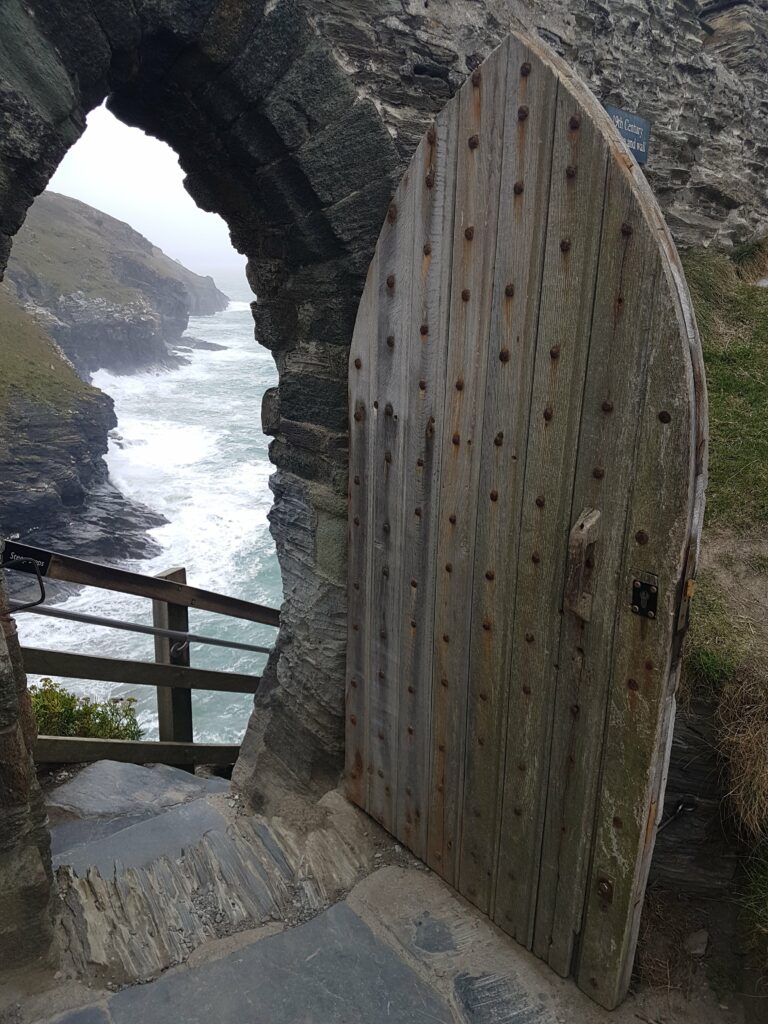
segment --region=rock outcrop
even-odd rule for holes
[[[6,286],[0,286],[0,362],[4,370],[0,382],[0,537],[19,536],[41,546],[63,547],[74,554],[108,557],[153,549],[143,532],[165,520],[145,509],[132,506],[108,483],[105,456],[109,432],[117,423],[111,398],[83,381],[38,320],[21,307]]]
[[[212,278],[197,275],[170,258],[130,226],[72,198],[45,191],[35,202],[15,243],[6,274],[24,306],[45,322],[46,328],[85,379],[100,367],[121,374],[153,366],[172,365],[175,360],[167,346],[178,341],[187,327],[189,316],[209,315],[226,308],[229,299],[217,289]]]

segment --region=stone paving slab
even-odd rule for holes
[[[150,984],[125,989],[108,1000],[112,1024],[168,1024],[171,1020],[190,1024],[327,1024],[451,1024],[455,1019],[447,1002],[388,946],[343,902],[303,925],[265,939],[197,969],[179,971]],[[92,1024],[89,1020],[72,1019],[71,1024]]]
[[[223,815],[205,800],[201,799],[174,807],[158,815],[106,836],[89,841],[59,853],[54,858],[54,866],[65,864],[71,867],[75,874],[83,877],[89,868],[96,868],[103,878],[111,878],[117,867],[128,868],[143,867],[162,857],[178,858],[186,848],[196,845],[206,833],[213,830],[224,831],[227,823]]]
[[[188,802],[210,793],[227,791],[229,784],[225,779],[197,777],[188,772],[165,765],[143,766],[106,760],[102,760],[86,767],[69,781],[50,790],[46,795],[46,804],[51,812],[61,812],[78,817],[115,817],[119,815],[158,813],[170,807]]]

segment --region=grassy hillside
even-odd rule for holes
[[[81,291],[92,298],[105,298],[118,304],[130,304],[140,296],[142,285],[154,279],[168,279],[180,283],[189,294],[217,294],[212,281],[190,271],[169,257],[127,224],[72,198],[46,191],[36,199],[19,234],[14,239],[8,270],[10,278],[24,282],[38,281],[49,296],[70,294]],[[226,308],[226,296],[221,295],[217,308]]]
[[[51,407],[61,414],[97,393],[93,387],[83,382],[69,362],[64,359],[42,326],[20,307],[7,285],[0,285],[0,361],[3,371],[0,375],[0,433],[6,429],[8,414],[14,403],[26,398],[31,404]]]

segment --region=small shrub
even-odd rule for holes
[[[113,739],[136,740],[141,739],[142,731],[137,722],[134,698],[114,698],[104,701],[94,701],[86,697],[79,697],[65,689],[61,684],[45,677],[38,685],[30,687],[30,694],[39,732],[44,735]]]

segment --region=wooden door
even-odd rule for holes
[[[607,1007],[617,1005],[627,990],[671,736],[680,647],[702,516],[706,450],[706,401],[699,342],[678,255],[645,179],[598,102],[562,61],[539,41],[511,35],[475,72],[422,139],[386,216],[359,309],[350,358],[349,632],[345,779],[349,796],[496,923]]]

